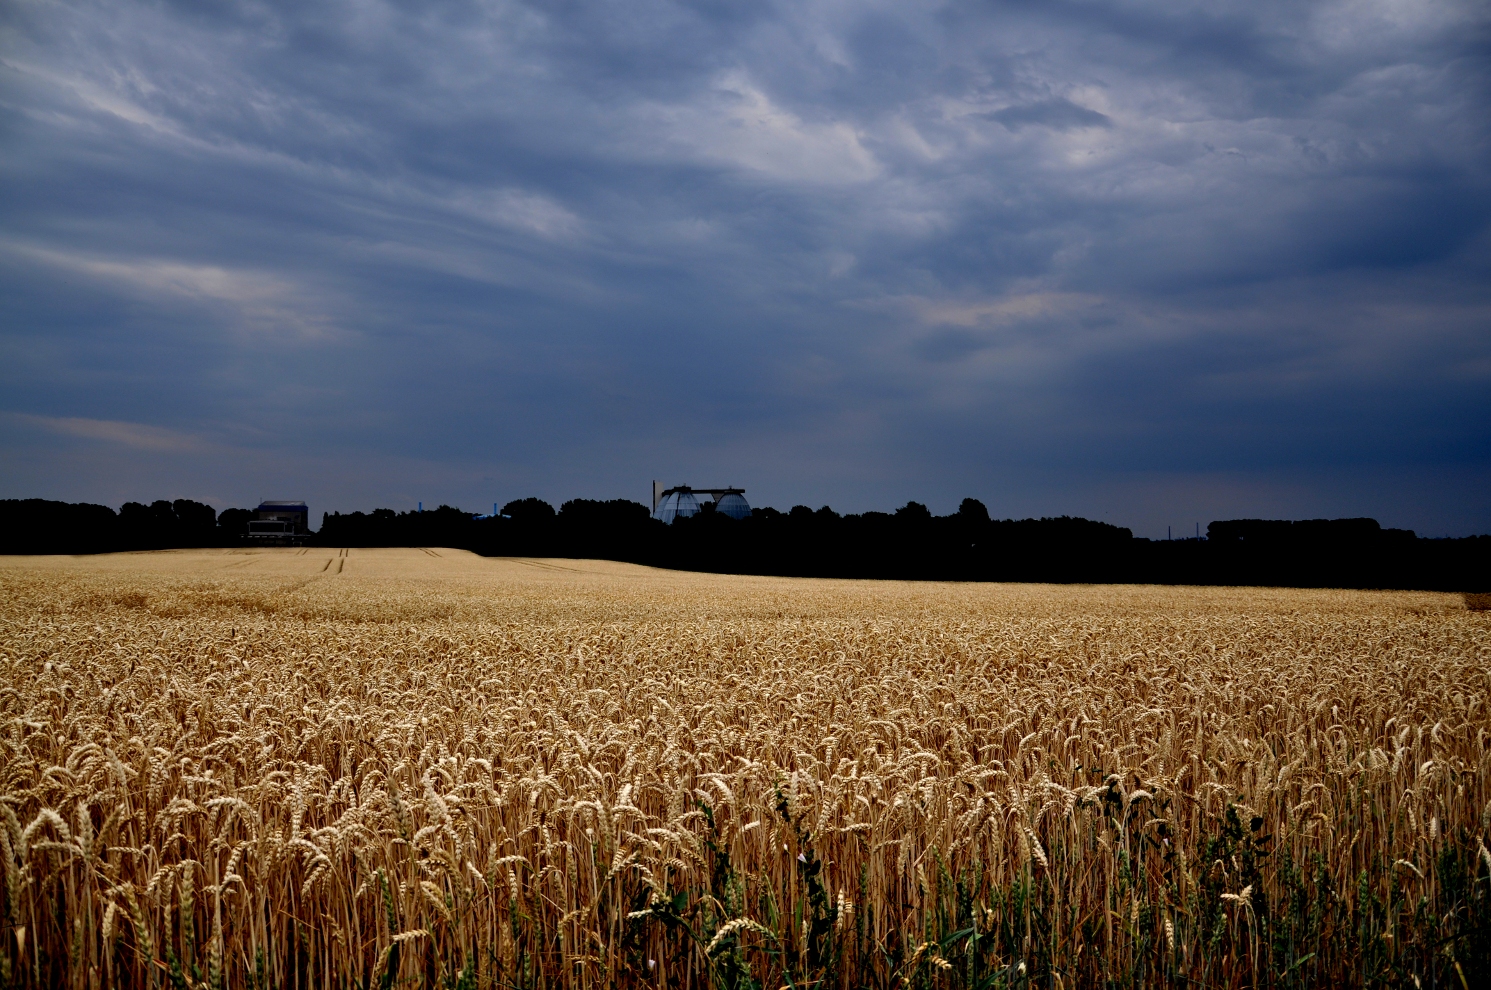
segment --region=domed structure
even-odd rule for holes
[[[717,498],[715,504],[715,511],[737,520],[743,519],[750,516],[751,510],[747,502],[739,492],[731,491]]]
[[[653,514],[654,518],[668,524],[673,523],[677,518],[690,517],[698,514],[701,510],[698,502],[691,490],[684,488],[671,490],[662,497]]]
[[[718,513],[735,520],[748,518],[752,511],[743,496],[744,489],[736,488],[694,489],[687,485],[665,488],[659,481],[653,481],[653,518],[670,525],[677,519],[696,516],[707,507]],[[713,496],[713,504],[701,506],[697,495]]]

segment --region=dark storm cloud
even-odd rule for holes
[[[477,506],[519,495],[644,495],[650,478],[744,483],[759,501],[884,509],[914,496],[945,512],[969,493],[997,512],[1082,511],[1153,532],[1176,514],[1372,514],[1422,529],[1491,530],[1491,271],[1487,13],[1473,3],[560,3],[246,2],[11,5],[0,18],[0,280],[5,494],[102,499],[173,495],[241,502],[282,489],[332,508],[439,499]]]

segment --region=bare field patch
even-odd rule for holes
[[[0,559],[0,855],[4,868],[0,978],[28,986],[843,987],[1457,985],[1487,971],[1491,937],[1488,765],[1491,619],[1454,595],[1281,590],[854,582],[683,574],[599,561],[484,559],[456,550],[289,549]]]

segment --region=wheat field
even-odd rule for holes
[[[482,559],[459,551],[278,549],[124,554],[90,558],[0,558],[0,855],[4,868],[1,976],[7,985],[60,987],[721,987],[1476,986],[1491,957],[1488,743],[1491,739],[1491,616],[1450,595],[1327,591],[858,582],[681,574],[607,562]]]

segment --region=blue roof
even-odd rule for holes
[[[749,517],[751,511],[747,502],[741,494],[734,492],[730,492],[719,498],[716,503],[716,512],[737,520]]]
[[[653,514],[654,518],[669,524],[673,523],[677,518],[697,515],[701,511],[697,500],[690,491],[673,491],[664,497]]]

